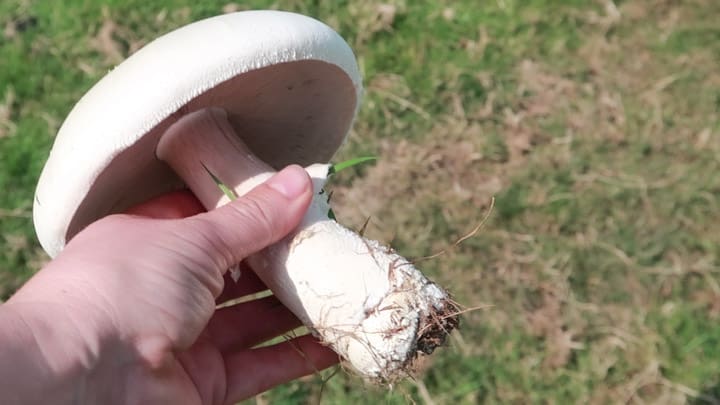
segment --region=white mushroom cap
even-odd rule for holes
[[[37,187],[34,206],[34,223],[41,245],[50,256],[58,255],[68,240],[93,221],[111,213],[120,212],[132,205],[182,186],[182,182],[155,154],[156,144],[166,129],[186,113],[209,107],[220,107],[227,111],[230,123],[257,156],[277,169],[291,163],[305,165],[329,160],[345,139],[357,110],[361,94],[361,80],[355,57],[346,42],[327,25],[308,17],[280,11],[250,11],[219,16],[194,23],[160,37],[137,52],[103,78],[77,103],[61,127]]]

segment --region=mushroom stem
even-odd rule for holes
[[[329,164],[316,164],[305,168],[313,179],[315,191],[312,204],[298,228],[281,241],[248,258],[250,265],[281,302],[286,306],[318,337],[344,358],[363,376],[384,381],[393,381],[408,374],[414,360],[420,352],[429,354],[444,341],[448,333],[458,325],[457,311],[446,292],[423,276],[410,262],[375,241],[366,239],[328,218],[327,196],[322,189],[328,174]],[[222,110],[210,109],[192,113],[182,118],[167,130],[158,145],[157,156],[171,166],[209,210],[229,201],[209,175],[208,170],[240,196],[273,175],[273,169],[253,155],[236,135]]]
[[[166,130],[159,142],[156,151],[158,158],[169,164],[175,172],[187,185],[206,208],[210,210],[226,204],[230,201],[212,180],[209,172],[217,176],[226,185],[234,190],[237,195],[243,195],[272,176],[276,170],[257,158],[237,135],[228,121],[224,110],[213,108],[193,112],[183,117]]]

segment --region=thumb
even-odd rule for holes
[[[312,185],[307,173],[301,166],[293,165],[287,167],[245,195],[220,208],[185,219],[192,223],[192,232],[198,237],[193,239],[224,266],[223,270],[284,237],[298,225],[306,212],[312,198]]]

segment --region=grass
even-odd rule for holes
[[[490,308],[468,313],[449,347],[422,363],[416,379],[388,389],[368,386],[341,371],[324,383],[324,374],[288,384],[256,398],[255,403],[640,403],[720,402],[720,201],[720,27],[720,3],[709,0],[550,1],[546,0],[369,1],[250,1],[240,6],[208,1],[188,6],[177,0],[160,1],[58,2],[7,0],[0,5],[0,168],[0,296],[6,298],[46,260],[34,237],[30,216],[34,185],[58,126],[75,101],[109,68],[151,38],[190,21],[231,9],[269,7],[300,11],[326,21],[340,31],[357,53],[365,79],[366,97],[354,130],[337,161],[364,155],[379,156],[377,163],[345,170],[334,179],[335,212],[346,224],[359,228],[369,215],[368,235],[391,242],[401,253],[419,258],[447,248],[483,218],[494,195],[495,209],[481,233],[438,259],[423,262],[423,268],[468,306],[491,304]]]

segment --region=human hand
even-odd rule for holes
[[[225,273],[227,269],[253,253],[282,238],[299,223],[311,199],[310,180],[302,168],[294,166],[284,170],[246,196],[206,214],[197,200],[188,193],[173,193],[134,208],[127,214],[110,216],[95,223],[77,235],[60,255],[36,275],[1,308],[7,316],[0,318],[1,329],[14,326],[28,330],[35,342],[28,344],[40,353],[24,363],[39,370],[38,380],[23,376],[53,392],[53,402],[112,403],[231,404],[284,382],[325,368],[337,362],[337,355],[307,335],[271,346],[252,349],[255,345],[294,329],[300,322],[271,296],[215,310],[216,305],[264,289],[258,278],[246,270],[236,285]],[[23,403],[48,400],[35,384],[26,397],[16,396]],[[1,393],[19,389],[18,385],[8,386],[12,378],[0,382]]]

